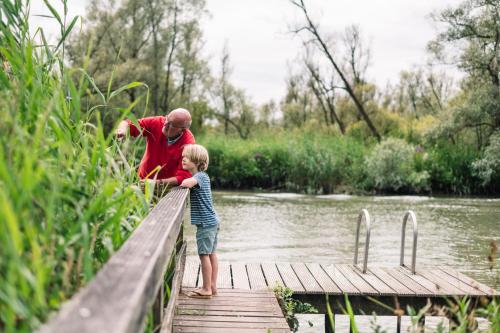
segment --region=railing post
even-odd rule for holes
[[[356,234],[355,247],[354,261],[354,265],[357,265],[358,259],[359,236],[360,226],[361,223],[364,219],[366,226],[366,232],[365,249],[364,254],[363,273],[366,273],[367,270],[368,254],[370,235],[371,224],[370,219],[370,215],[366,209],[362,209],[358,217]]]
[[[401,241],[400,262],[400,266],[405,266],[404,263],[405,238],[405,233],[406,225],[408,218],[412,218],[411,219],[413,226],[413,244],[412,259],[411,270],[412,274],[416,274],[416,254],[417,248],[418,228],[416,216],[412,210],[408,210],[405,214],[403,220],[402,226]]]
[[[163,321],[164,307],[164,283],[162,282],[158,291],[153,307],[152,312],[153,310],[153,332],[155,333],[160,331],[161,325]]]

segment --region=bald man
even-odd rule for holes
[[[137,120],[140,126],[140,130],[129,120],[125,120],[120,123],[115,133],[118,138],[124,137],[128,131],[133,138],[141,135],[146,138],[147,142],[146,149],[140,165],[138,173],[141,179],[152,178],[156,178],[160,182],[175,186],[180,184],[184,179],[192,177],[188,171],[182,169],[182,152],[184,145],[195,143],[195,139],[189,128],[191,124],[191,114],[185,109],[179,108],[172,111],[166,116],[148,117]]]

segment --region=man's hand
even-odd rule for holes
[[[115,132],[115,136],[120,139],[122,139],[125,135],[125,131],[122,130],[124,129],[118,128]]]
[[[191,188],[198,184],[197,180],[194,178],[193,177],[183,180],[180,186],[182,187]]]
[[[118,127],[115,131],[115,136],[119,139],[123,139],[129,129],[129,125],[127,121],[123,120],[125,121],[120,122],[119,126]]]

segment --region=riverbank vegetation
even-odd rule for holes
[[[303,1],[289,1],[301,18],[292,29],[291,37],[303,40],[304,44],[290,64],[285,94],[261,105],[255,105],[245,92],[232,83],[233,66],[229,44],[221,51],[219,67],[211,70],[203,53],[203,33],[199,20],[207,15],[204,1],[192,0],[184,2],[157,0],[146,3],[131,0],[123,3],[103,1],[91,2],[81,34],[72,34],[68,47],[68,63],[77,68],[86,65],[98,88],[105,91],[112,76],[112,90],[124,85],[131,80],[145,82],[150,89],[149,100],[139,98],[142,87],[128,90],[113,100],[103,118],[105,130],[111,130],[122,109],[130,103],[136,103],[132,112],[136,117],[162,115],[176,107],[185,107],[192,111],[194,120],[192,130],[200,142],[205,143],[216,161],[210,168],[218,187],[241,189],[255,188],[324,193],[351,191],[363,193],[442,193],[459,195],[498,194],[500,189],[500,93],[498,29],[500,25],[498,1],[467,0],[456,6],[434,13],[432,18],[439,28],[435,38],[429,41],[426,63],[401,69],[399,80],[380,87],[371,82],[368,75],[372,62],[369,45],[360,26],[352,25],[341,31],[323,31]],[[83,100],[90,105],[98,104],[100,97],[93,89]],[[252,147],[252,151],[243,152],[244,147]]]
[[[388,138],[377,144],[368,145],[362,140],[351,137],[332,136],[327,132],[297,129],[293,131],[278,130],[272,133],[263,133],[257,137],[244,140],[235,138],[229,140],[222,136],[210,134],[198,138],[199,142],[209,148],[211,159],[210,174],[216,188],[236,189],[244,188],[313,193],[362,193],[366,194],[381,193],[409,193],[416,194],[439,193],[457,194],[490,193],[495,191],[495,184],[484,185],[483,179],[476,174],[473,166],[481,157],[481,153],[475,149],[464,147],[460,149],[448,144],[439,144],[427,146],[409,143],[401,138]]]

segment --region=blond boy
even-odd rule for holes
[[[213,207],[212,197],[211,192],[210,179],[206,172],[209,162],[209,156],[207,151],[203,146],[195,144],[184,145],[182,156],[182,168],[190,172],[193,176],[183,181],[180,186],[190,188],[191,220],[191,224],[196,225],[197,229],[196,236],[198,253],[201,263],[201,268],[203,279],[203,287],[188,293],[188,296],[198,298],[210,298],[217,293],[216,283],[218,270],[218,262],[216,253],[218,230],[219,232],[219,219]]]

